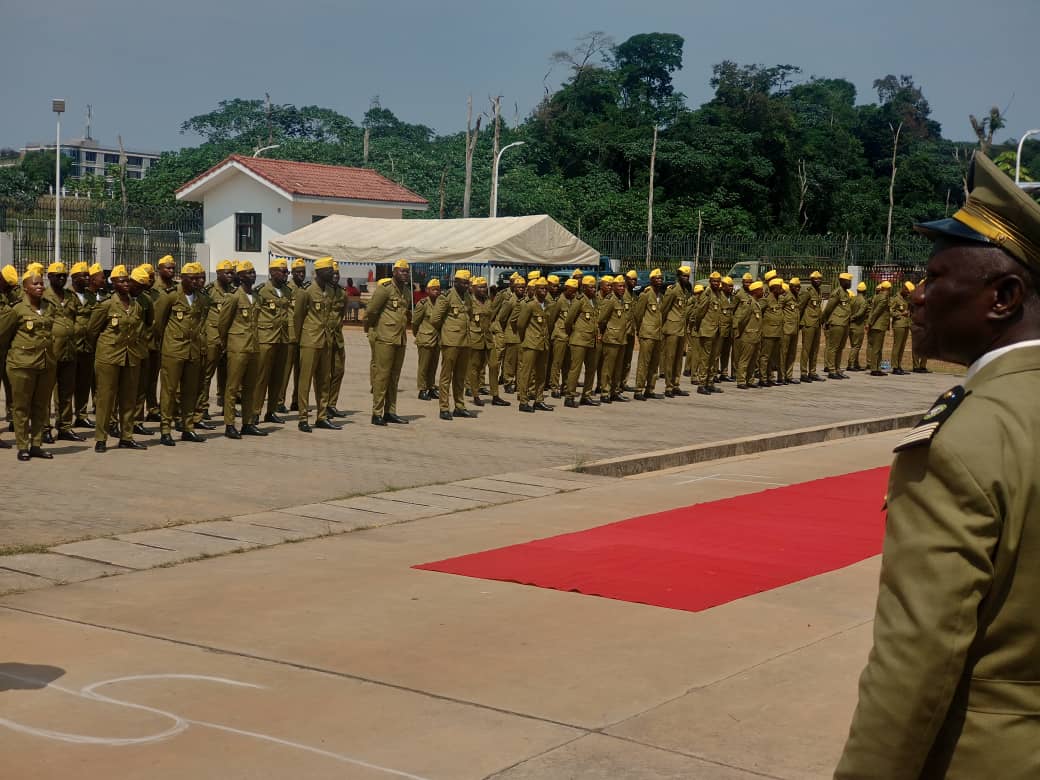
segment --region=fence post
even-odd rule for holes
[[[4,266],[10,264],[14,265],[14,242],[13,237],[10,233],[4,232],[0,232],[0,266]]]

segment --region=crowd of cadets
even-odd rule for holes
[[[502,393],[516,394],[520,412],[553,411],[545,396],[564,399],[567,408],[630,401],[625,392],[634,392],[634,401],[688,396],[681,379],[689,376],[699,395],[721,393],[720,383],[734,382],[739,390],[848,378],[845,372],[869,370],[872,376],[882,376],[882,354],[886,332],[893,330],[892,374],[906,375],[903,363],[910,323],[909,297],[915,286],[907,281],[893,294],[891,282],[882,282],[868,301],[865,283],[852,290],[852,277],[845,272],[825,302],[821,294],[822,273],[814,271],[805,287],[797,277],[786,282],[770,270],[761,281],[746,273],[736,291],[732,279],[712,272],[707,286],[690,284],[690,268],[679,267],[676,282],[666,288],[660,269],[651,270],[648,287],[638,292],[636,271],[597,279],[577,271],[567,280],[533,271],[525,277],[514,273],[507,287],[497,292],[465,269],[455,272],[450,291],[443,293],[440,280],[431,279],[409,322],[407,315],[408,265],[403,259],[396,264],[393,278],[381,279],[367,310],[366,325],[371,348],[372,424],[405,423],[396,413],[396,396],[409,326],[416,340],[418,398],[439,401],[440,419],[475,416],[466,407],[466,395],[477,405],[509,406]],[[914,357],[913,372],[928,372],[924,362]],[[824,377],[817,372],[821,344],[824,352]],[[629,384],[634,355],[638,355],[633,386]],[[866,369],[861,363],[863,340],[867,340]],[[663,396],[655,392],[659,378],[664,380]]]
[[[475,416],[465,404],[509,406],[502,394],[516,394],[520,412],[552,411],[547,395],[574,407],[635,400],[688,396],[680,380],[688,376],[702,396],[722,392],[719,383],[734,382],[739,390],[825,380],[816,372],[822,340],[826,378],[845,379],[845,370],[858,372],[865,335],[868,371],[879,377],[885,333],[893,330],[892,373],[901,375],[908,333],[910,281],[894,293],[885,281],[869,302],[844,273],[825,303],[820,293],[821,273],[813,272],[804,288],[796,277],[785,282],[770,271],[761,282],[746,274],[736,292],[732,280],[713,272],[707,286],[689,284],[690,268],[679,267],[676,282],[666,288],[660,269],[650,272],[648,287],[638,292],[636,272],[600,279],[577,272],[567,280],[533,271],[497,291],[465,269],[456,272],[446,293],[437,278],[426,284],[426,297],[412,307],[409,263],[399,260],[390,277],[379,281],[365,310],[364,326],[371,349],[372,424],[406,424],[397,413],[397,394],[410,329],[417,345],[419,399],[438,400],[441,420]],[[110,435],[125,449],[145,449],[133,436],[155,435],[146,423],[159,423],[160,445],[175,446],[174,431],[184,442],[203,443],[196,430],[213,430],[208,402],[214,377],[226,438],[268,435],[258,423],[285,423],[279,415],[296,412],[298,430],[339,429],[337,404],[345,368],[344,320],[347,302],[333,258],[315,260],[313,279],[307,281],[304,261],[271,260],[267,282],[257,285],[252,263],[222,261],[210,283],[200,263],[187,263],[178,273],[169,255],[153,266],[115,267],[107,278],[99,265],[31,264],[21,278],[11,265],[0,271],[0,353],[9,429],[14,431],[19,460],[52,457],[42,446],[55,440],[86,441],[76,429],[94,429],[95,451],[105,453]],[[316,411],[313,427],[308,406],[313,395]],[[927,372],[925,364],[915,358],[913,371]],[[87,417],[91,397],[96,419]],[[663,377],[664,396],[655,392]],[[636,354],[634,386],[629,383]],[[793,375],[800,354],[799,379]]]

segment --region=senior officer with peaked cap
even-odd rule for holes
[[[914,341],[923,355],[969,366],[964,384],[946,392],[897,447],[888,490],[888,513],[872,651],[860,682],[859,701],[836,778],[948,778],[1018,780],[1040,777],[1040,552],[1040,260],[1040,207],[989,160],[977,153],[969,179],[970,197],[953,218],[917,225],[917,231],[935,240],[925,283],[911,295]]]

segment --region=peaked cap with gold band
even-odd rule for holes
[[[950,218],[917,224],[913,227],[918,233],[934,239],[942,236],[998,246],[1034,271],[1040,271],[1040,206],[1007,175],[985,156],[976,153],[969,174],[969,196],[964,206]]]

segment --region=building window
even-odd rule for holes
[[[90,162],[96,162],[97,158],[97,152],[85,152],[85,161]]]
[[[128,171],[127,175],[131,179],[140,179],[142,174],[138,171]]]
[[[128,165],[133,166],[138,166],[138,167],[142,165],[142,158],[139,156],[128,156],[127,161]]]
[[[236,252],[261,252],[261,213],[236,213]]]
[[[312,215],[311,219],[312,223],[312,224],[322,220],[324,219],[326,215]]]

